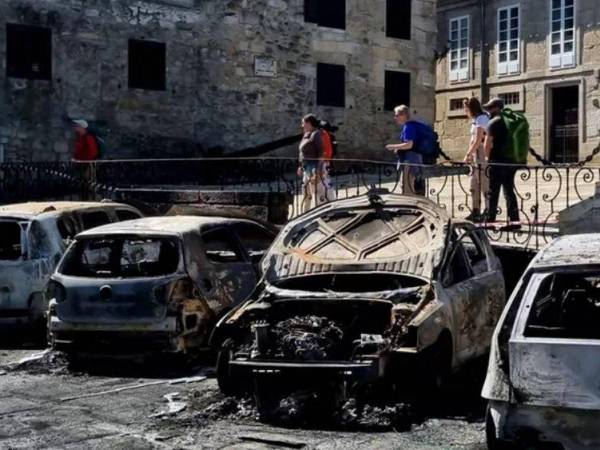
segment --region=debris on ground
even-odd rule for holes
[[[47,349],[41,352],[35,353],[16,362],[9,364],[3,368],[9,371],[24,371],[31,374],[40,374],[63,375],[69,372],[68,368],[69,364],[68,360],[64,354],[60,352],[57,352]]]
[[[406,431],[410,431],[412,425],[415,421],[415,415],[410,404],[401,403],[388,405],[374,405],[366,404],[359,407],[355,399],[349,399],[342,407],[336,416],[336,421],[342,428],[356,428],[365,431],[385,430]]]
[[[185,410],[188,406],[187,402],[181,401],[179,392],[172,392],[174,393],[169,393],[163,396],[168,402],[166,410],[162,410],[157,413],[150,416],[152,418],[171,416],[173,416]]]
[[[257,443],[266,445],[287,448],[300,449],[308,446],[305,442],[292,438],[286,435],[271,433],[252,433],[254,434],[244,435],[239,437],[240,440],[247,442]]]
[[[139,389],[151,386],[164,385],[173,385],[177,384],[199,382],[207,379],[205,376],[199,376],[195,377],[189,377],[170,380],[171,379],[163,380],[158,380],[142,383],[132,385],[128,385],[108,390],[100,391],[91,393],[87,393],[75,396],[65,397],[61,398],[60,401],[64,402],[78,399],[94,397],[117,393],[129,390]]]
[[[279,345],[284,358],[306,361],[311,360],[324,360],[332,358],[342,341],[343,336],[343,332],[339,325],[325,317],[311,316],[296,316],[280,322],[274,327],[273,332]]]

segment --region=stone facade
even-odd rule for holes
[[[132,158],[207,155],[215,147],[227,152],[247,148],[298,133],[301,115],[312,112],[340,126],[340,156],[381,156],[383,143],[395,135],[391,114],[383,110],[385,69],[411,72],[411,106],[425,120],[433,121],[434,75],[434,53],[436,41],[435,0],[413,0],[411,41],[392,39],[385,36],[385,0],[346,0],[346,30],[324,28],[304,21],[304,0],[169,0],[157,1],[95,0],[7,0],[0,3],[0,157],[4,160],[64,160],[70,158],[73,135],[66,118],[84,118],[99,128],[107,141],[109,158]],[[6,24],[28,24],[49,28],[52,32],[52,75],[50,80],[32,80],[8,76],[6,68]],[[166,90],[130,89],[128,85],[128,39],[156,40],[166,44]],[[316,66],[318,62],[346,65],[345,107],[316,106]],[[266,60],[267,76],[256,76],[255,58]],[[268,73],[274,61],[277,73]]]
[[[600,74],[598,64],[600,60],[600,11],[597,0],[574,0],[574,58],[572,64],[566,64],[562,67],[551,67],[551,20],[552,0],[495,0],[483,2],[475,0],[439,0],[438,5],[438,60],[436,74],[436,127],[440,135],[442,145],[453,157],[462,158],[466,151],[469,139],[469,122],[461,109],[450,110],[452,101],[473,95],[486,101],[491,97],[501,94],[512,94],[515,101],[510,107],[524,112],[529,120],[531,128],[531,146],[544,156],[561,163],[559,147],[564,143],[562,150],[572,151],[571,161],[582,159],[589,154],[599,143],[600,113]],[[499,8],[519,7],[518,68],[512,73],[502,74],[498,72],[499,26]],[[450,20],[466,16],[470,19],[468,79],[452,81],[450,75]],[[556,88],[572,86],[574,94],[578,99],[577,117],[569,119],[573,124],[575,135],[570,141],[557,141],[556,123],[563,119],[554,117],[555,107],[553,96],[563,95]]]

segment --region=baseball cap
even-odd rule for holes
[[[86,129],[88,128],[88,122],[84,120],[80,119],[76,119],[78,120],[72,120],[72,123]]]
[[[488,110],[492,108],[504,109],[504,102],[500,97],[495,97],[491,99],[482,107],[487,110]]]

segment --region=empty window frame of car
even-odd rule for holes
[[[99,278],[130,278],[166,276],[175,273],[179,266],[179,245],[177,239],[162,237],[139,237],[113,237],[85,239],[77,241],[67,254],[59,269],[60,273],[69,276]]]
[[[600,269],[592,270],[569,270],[535,275],[532,279],[530,285],[533,290],[528,293],[534,297],[530,307],[524,332],[524,337],[543,337],[581,339],[600,339],[600,276]]]
[[[275,237],[273,233],[261,226],[250,222],[243,222],[236,224],[235,231],[251,260],[260,260],[266,251],[270,246]]]
[[[111,223],[111,219],[106,211],[100,211],[90,211],[81,213],[81,218],[83,230],[87,230],[89,229],[98,227],[106,224]]]
[[[243,262],[244,259],[236,237],[232,230],[225,228],[216,228],[204,232],[202,236],[205,253],[207,258],[210,262],[223,264],[232,263]]]
[[[26,245],[24,241],[22,226],[17,220],[2,220],[0,223],[0,260],[16,260],[23,256],[26,249]],[[25,228],[28,223],[24,223]]]
[[[136,212],[132,210],[126,209],[117,209],[116,211],[116,215],[119,222],[123,221],[134,220],[141,218],[142,216]]]

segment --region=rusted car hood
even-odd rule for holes
[[[279,235],[263,260],[262,267],[266,282],[311,274],[362,271],[385,272],[411,275],[430,279],[443,256],[449,217],[444,210],[425,198],[384,193],[377,195],[365,195],[328,203],[289,222]]]

